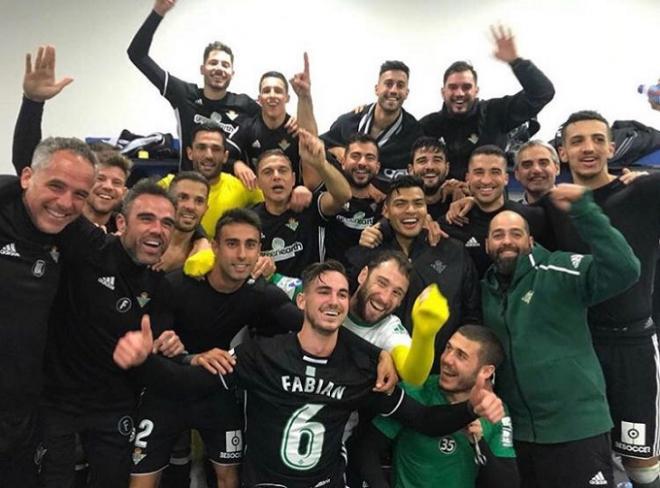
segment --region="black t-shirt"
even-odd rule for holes
[[[256,172],[256,164],[259,156],[267,150],[278,149],[282,150],[292,163],[293,170],[296,174],[296,184],[302,184],[302,173],[300,165],[299,144],[298,137],[288,133],[285,127],[291,116],[287,113],[283,124],[275,129],[271,129],[265,125],[261,112],[256,115],[239,119],[240,129],[232,136],[231,141],[241,150],[237,158],[241,158],[246,163]]]
[[[400,398],[398,394],[391,397],[373,393],[378,351],[340,327],[336,348],[328,358],[316,357],[302,350],[296,335],[282,335],[267,339],[244,342],[236,350],[237,362],[234,374],[229,380],[246,390],[246,414],[248,419],[246,433],[247,454],[243,467],[243,483],[247,486],[286,486],[290,488],[321,486],[331,488],[344,486],[343,480],[342,435],[351,412],[363,407],[369,407],[380,412],[394,411]]]
[[[282,290],[260,278],[256,280],[249,279],[237,290],[231,293],[220,293],[211,286],[206,279],[200,280],[186,276],[182,271],[175,271],[167,275],[167,281],[171,284],[173,326],[189,353],[200,353],[215,347],[228,350],[233,337],[245,326],[255,329],[257,333],[270,335],[274,333],[300,330],[302,323],[302,313]]]
[[[320,261],[320,253],[323,248],[324,231],[321,227],[322,217],[319,207],[319,199],[322,193],[316,192],[313,196],[311,205],[299,213],[288,210],[280,215],[274,215],[268,212],[264,203],[259,204],[252,209],[260,216],[262,227],[262,254],[273,258],[277,268],[277,272],[286,276],[300,277],[302,272],[309,264]]]
[[[402,109],[400,116],[393,124],[381,133],[376,139],[379,147],[381,168],[378,179],[382,183],[387,183],[398,175],[407,173],[407,167],[411,160],[411,149],[414,142],[417,138],[423,135],[421,128],[415,117]],[[320,136],[328,147],[344,146],[350,137],[356,133],[369,134],[373,123],[373,114],[376,104],[370,104],[361,112],[357,113],[351,112],[341,115],[332,125],[329,131]]]
[[[594,200],[609,218],[613,226],[621,232],[626,239],[641,263],[641,276],[638,282],[626,291],[618,295],[590,308],[588,318],[594,335],[606,334],[613,329],[620,329],[632,326],[633,333],[639,332],[645,322],[652,314],[652,297],[660,232],[660,173],[640,177],[630,184],[625,186],[618,178],[604,186],[593,191]],[[586,254],[590,252],[588,247],[580,238],[567,215],[555,208],[549,199],[540,200],[548,214],[558,249]],[[647,329],[640,333],[649,334],[655,330]]]
[[[343,207],[341,211],[337,214],[327,218],[325,223],[326,249],[325,258],[338,260],[346,266],[348,263],[346,256],[346,251],[352,247],[358,245],[361,232],[366,228],[376,223],[380,216],[380,205],[370,198],[360,198],[352,197]]]
[[[492,262],[486,251],[485,243],[488,233],[489,224],[493,217],[503,210],[512,210],[522,215],[528,221],[532,235],[538,242],[543,242],[545,238],[545,218],[543,209],[535,206],[524,205],[512,201],[506,200],[503,206],[493,212],[485,212],[476,205],[468,212],[469,223],[462,226],[447,224],[444,214],[439,220],[440,227],[452,237],[463,242],[468,252],[474,261],[479,277],[481,279]]]
[[[117,341],[128,331],[139,330],[143,314],[150,314],[154,338],[159,336],[163,322],[160,316],[168,310],[160,298],[166,296],[164,274],[135,263],[125,250],[117,236],[108,235],[82,217],[79,232],[62,236],[62,260],[65,266],[59,291],[51,314],[46,352],[44,398],[47,406],[77,412],[80,408],[94,410],[131,408],[134,404],[136,387],[129,379],[129,375],[115,364],[112,357]]]
[[[228,138],[235,134],[240,128],[238,122],[239,116],[246,114],[250,116],[256,115],[260,109],[259,105],[247,95],[228,92],[221,100],[211,100],[205,97],[202,89],[195,84],[182,81],[162,69],[149,55],[149,51],[154,34],[163,17],[152,11],[134,37],[128,49],[129,58],[169,102],[175,111],[177,118],[181,149],[180,153],[181,159],[180,170],[192,170],[192,163],[187,158],[185,148],[191,145],[192,130],[197,125],[210,121],[220,125]]]
[[[37,405],[42,383],[43,357],[47,334],[47,320],[59,281],[60,271],[59,249],[56,244],[57,236],[43,233],[34,226],[25,207],[17,177],[2,175],[0,179],[0,268],[2,275],[0,282],[0,342],[3,346],[0,350],[0,412],[26,412]]]

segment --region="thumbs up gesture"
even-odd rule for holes
[[[131,331],[127,333],[118,341],[113,354],[113,359],[118,366],[123,369],[128,369],[142,364],[147,358],[151,352],[153,347],[153,337],[151,328],[149,315],[144,314],[142,318],[140,331]]]
[[[505,413],[502,400],[492,391],[492,386],[489,379],[482,375],[478,375],[475,384],[470,393],[469,401],[476,415],[484,418],[493,424],[498,422],[504,417]]]

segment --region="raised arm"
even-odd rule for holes
[[[351,190],[348,182],[344,176],[333,166],[326,160],[324,144],[319,138],[302,129],[299,131],[299,151],[303,166],[303,178],[304,176],[304,167],[307,165],[320,176],[325,185],[327,191],[323,192],[320,197],[319,204],[320,211],[327,216],[334,215],[341,210],[342,206],[351,198]]]
[[[622,234],[611,225],[608,218],[593,200],[591,191],[579,185],[569,184],[561,184],[551,191],[550,196],[554,204],[562,210],[568,212],[582,240],[590,246],[591,255],[581,257],[573,266],[578,276],[580,289],[585,305],[593,305],[624,291],[636,282],[640,275],[640,263]]]
[[[176,0],[156,0],[153,9],[134,37],[127,51],[130,60],[164,96],[167,86],[168,73],[161,68],[149,55],[149,52],[155,31],[162,20],[169,10],[174,7]]]
[[[311,92],[311,81],[309,63],[309,58],[306,51],[304,54],[304,67],[302,72],[294,75],[290,82],[292,87],[298,98],[297,113],[297,118],[299,127],[304,129],[316,136],[318,135],[318,129],[314,114]]]
[[[69,77],[65,77],[58,81],[55,80],[56,52],[52,45],[39,46],[34,64],[30,53],[26,54],[23,87],[24,95],[20,111],[15,126],[12,153],[12,162],[18,174],[26,167],[30,165],[34,150],[41,140],[42,135],[41,126],[44,102],[56,96],[68,85],[74,80]]]
[[[491,31],[495,47],[493,55],[497,59],[510,65],[514,74],[522,86],[522,90],[514,95],[491,100],[490,103],[501,105],[501,109],[493,112],[499,114],[500,122],[504,129],[510,130],[538,114],[545,105],[551,101],[555,93],[554,87],[551,81],[530,61],[519,57],[514,37],[510,29],[500,26],[492,26]]]

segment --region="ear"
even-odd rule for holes
[[[200,65],[200,74],[203,75],[205,74],[204,71],[205,64],[201,64],[203,65]]]
[[[296,297],[296,304],[300,310],[304,310],[305,308],[305,293],[304,291],[302,292],[297,294]]]
[[[389,208],[387,200],[387,196],[386,198],[383,205],[381,213],[383,214],[381,215],[387,219],[389,219]]]
[[[478,373],[478,376],[480,376],[484,378],[484,379],[488,379],[492,377],[495,372],[495,368],[494,365],[489,364],[487,365],[483,365]]]
[[[608,144],[608,159],[610,159],[614,156],[615,148],[615,144],[613,141]]]
[[[289,103],[290,99],[290,94],[287,93],[287,94],[286,98],[285,103]]]
[[[477,84],[475,91],[475,97],[478,97],[479,91],[479,87]]]
[[[125,234],[124,233],[126,229],[126,220],[125,216],[121,213],[118,213],[116,217],[116,222],[117,230],[118,230],[120,234]]]
[[[378,84],[374,85],[374,92],[377,97],[378,93]]]
[[[533,236],[530,235],[529,237],[530,247],[533,247],[534,243],[534,239]]]
[[[357,278],[358,283],[361,287],[365,281],[368,275],[368,267],[364,266],[360,272]]]
[[[568,163],[567,155],[563,145],[560,145],[558,149],[558,153],[561,161],[565,163]]]
[[[24,191],[28,188],[30,180],[31,180],[32,176],[34,173],[31,167],[26,167],[21,171],[20,180],[21,187]]]
[[[188,160],[192,160],[192,147],[188,146],[187,148],[186,146],[186,152]]]
[[[487,254],[490,252],[489,247],[489,239],[486,237],[484,241],[485,245],[485,249]]]
[[[504,176],[505,186],[507,186],[509,182],[509,174],[507,169],[505,166]]]

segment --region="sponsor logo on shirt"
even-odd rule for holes
[[[475,237],[471,237],[465,244],[466,249],[467,248],[472,247],[481,247],[480,243],[478,241]]]
[[[621,439],[615,442],[615,446],[619,449],[633,453],[651,453],[651,447],[646,445],[646,425],[642,423],[634,423],[625,421],[621,421]]]
[[[431,268],[433,268],[438,274],[442,274],[442,272],[446,269],[447,265],[446,265],[440,260],[436,260],[435,262],[431,264]]]
[[[0,249],[0,255],[3,255],[15,257],[20,257],[20,255],[17,251],[15,245],[15,243],[11,243],[4,246]]]
[[[261,147],[260,141],[257,139],[252,143],[252,147],[256,149],[260,149]]]
[[[144,308],[151,298],[149,296],[147,292],[143,292],[138,296],[136,298],[141,308]]]
[[[287,247],[284,240],[280,238],[273,238],[271,245],[271,249],[266,251],[262,251],[262,255],[271,257],[275,261],[281,261],[295,257],[296,253],[303,251],[304,247],[301,242],[297,241]]]
[[[222,115],[217,113],[218,112],[213,112],[209,118],[203,116],[199,114],[195,114],[193,121],[198,124],[203,124],[211,122],[216,124],[220,126],[223,131],[227,134],[227,137],[231,138],[239,129],[239,127],[228,123],[222,122]]]
[[[116,310],[121,313],[125,313],[129,311],[132,307],[132,303],[130,299],[126,297],[121,297],[116,303]]]
[[[295,232],[297,229],[299,225],[299,221],[292,217],[288,220],[287,224],[285,224],[288,228]]]
[[[233,110],[230,110],[226,112],[227,117],[231,120],[233,121],[234,120],[238,117],[238,113]]]
[[[233,456],[223,456],[223,454],[239,453],[239,457],[242,452],[243,448],[242,430],[234,430],[225,432],[225,452],[221,452],[220,455],[221,458],[225,457],[235,457]]]
[[[131,436],[134,432],[134,426],[132,418],[127,415],[120,418],[117,425],[118,432],[123,436]]]
[[[570,256],[570,259],[571,263],[575,269],[579,269],[578,268],[584,256],[579,254],[574,254]]]
[[[340,215],[336,215],[336,219],[342,223],[345,227],[356,230],[363,230],[372,225],[373,225],[374,217],[365,217],[365,213],[361,211],[355,213],[352,217],[348,217]]]
[[[521,299],[524,303],[529,304],[534,294],[534,292],[533,290],[529,290]]]
[[[601,471],[597,472],[590,480],[588,485],[597,486],[607,485],[608,483],[606,479]]]
[[[502,428],[501,437],[501,443],[503,447],[513,447],[512,426],[512,422],[510,416],[504,416],[501,421]]]
[[[102,285],[109,289],[114,291],[115,289],[115,277],[113,276],[108,276],[106,277],[99,277],[97,281]]]
[[[282,139],[278,144],[279,147],[284,151],[290,147],[290,143],[285,139]]]
[[[43,276],[45,273],[46,268],[46,264],[45,261],[41,260],[37,260],[34,264],[32,268],[32,273],[35,277],[39,278]]]

